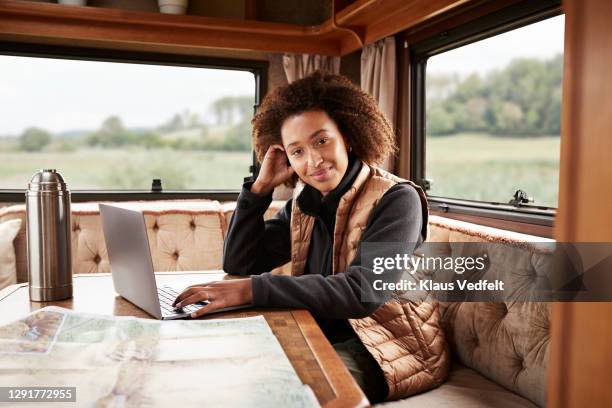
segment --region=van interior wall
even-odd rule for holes
[[[558,215],[555,230],[555,239],[564,242],[612,242],[612,218],[610,210],[612,199],[612,162],[609,157],[612,150],[612,116],[608,113],[612,102],[612,79],[610,72],[612,53],[610,46],[612,31],[608,16],[612,15],[612,3],[608,0],[565,0],[563,6],[566,14],[565,37],[565,66],[563,87],[561,165]],[[612,336],[612,303],[598,302],[566,302],[553,304],[551,358],[549,368],[549,407],[612,406],[612,350],[609,340]]]

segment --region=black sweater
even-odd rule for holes
[[[315,217],[315,221],[308,256],[303,275],[298,277],[273,275],[265,272],[290,261],[291,253],[290,227],[292,199],[271,219],[264,221],[263,216],[271,201],[271,194],[263,197],[249,191],[253,182],[245,183],[237,201],[237,206],[230,223],[224,247],[223,268],[228,274],[245,275],[257,275],[252,277],[253,305],[259,307],[275,307],[304,308],[310,310],[328,336],[338,338],[332,332],[347,326],[344,319],[367,317],[391,296],[390,292],[375,291],[371,284],[363,283],[379,276],[372,274],[371,266],[361,265],[361,248],[363,243],[403,243],[402,247],[409,255],[423,240],[421,233],[423,216],[419,195],[413,187],[407,184],[397,184],[386,192],[372,213],[364,231],[355,257],[346,271],[332,275],[332,246],[336,212],[340,199],[353,183],[362,166],[361,162],[351,157],[348,168],[338,187],[323,197],[319,191],[307,185],[298,197],[298,204],[304,213]],[[396,256],[398,245],[382,245],[378,256]],[[384,281],[397,281],[401,276],[397,275],[385,275]]]

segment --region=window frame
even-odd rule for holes
[[[76,60],[174,66],[221,69],[226,69],[251,72],[255,79],[255,93],[254,110],[256,110],[267,91],[268,83],[268,61],[262,60],[248,60],[142,51],[136,52],[132,51],[53,45],[0,41],[0,55],[12,56],[35,57]],[[240,185],[233,189],[164,190],[160,192],[156,192],[145,190],[87,190],[71,189],[71,202],[99,201],[105,200],[116,201],[179,199],[213,199],[225,201],[231,201],[236,200],[240,191]],[[24,203],[26,188],[22,189],[0,189],[0,203]],[[259,168],[254,151],[252,151],[252,160],[247,173],[245,173],[245,180],[257,176]]]
[[[528,1],[520,2],[449,29],[444,29],[429,37],[417,42],[409,47],[409,62],[408,73],[411,86],[410,101],[410,173],[413,180],[425,189],[426,180],[425,165],[426,142],[425,121],[425,80],[427,60],[432,56],[531,24],[563,14],[560,0],[543,0],[538,2]],[[443,213],[453,213],[471,215],[545,226],[553,226],[557,208],[528,205],[516,207],[508,204],[488,202],[428,195],[429,209]]]

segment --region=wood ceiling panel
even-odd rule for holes
[[[69,40],[124,43],[138,49],[139,44],[167,45],[256,51],[313,53],[327,55],[339,55],[340,45],[345,34],[339,30],[322,30],[318,27],[313,27],[245,20],[238,20],[142,12],[103,8],[67,6],[49,3],[38,3],[14,0],[0,0],[0,34],[28,36],[32,38],[48,39],[52,38]]]
[[[121,43],[121,48],[139,50],[143,47],[189,48],[193,50],[220,49],[253,52],[287,52],[329,55],[344,55],[354,51],[366,44],[396,33],[468,1],[464,0],[360,0],[350,4],[333,18],[318,26],[307,26],[248,20],[226,19],[187,15],[175,15],[94,7],[81,7],[17,0],[0,0],[0,38],[27,38],[32,42],[60,42],[66,45],[85,44],[113,48]]]
[[[461,5],[468,3],[471,0],[358,0],[336,14],[336,25],[344,27],[349,27],[363,34],[362,40],[366,45],[380,39],[411,27]]]

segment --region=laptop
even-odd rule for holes
[[[99,204],[101,219],[115,290],[122,297],[156,318],[162,320],[170,320],[190,317],[190,314],[208,304],[208,300],[180,308],[176,308],[171,305],[180,292],[169,286],[158,287],[156,283],[144,216],[142,212],[111,205]],[[238,309],[247,306],[218,309],[216,312]]]

